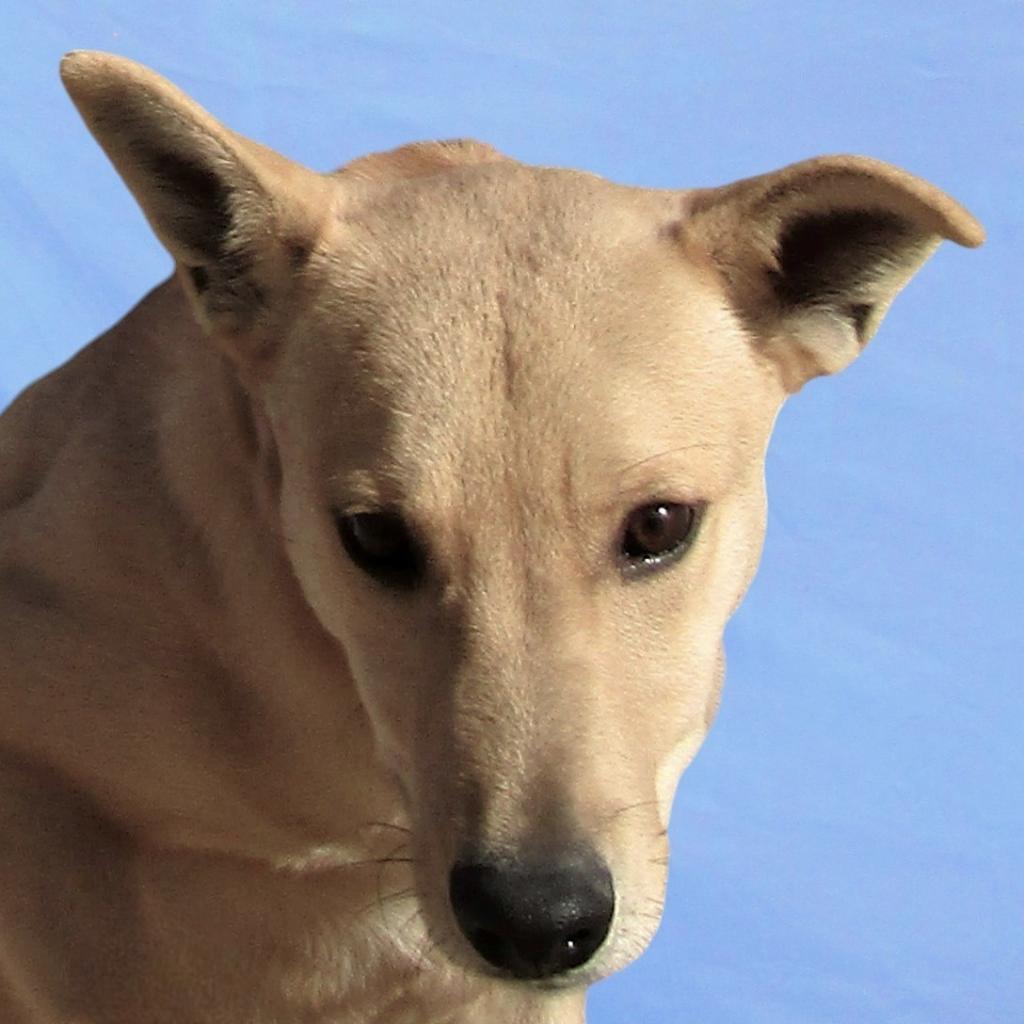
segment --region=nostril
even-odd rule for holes
[[[507,957],[506,940],[496,932],[486,929],[480,928],[474,930],[467,936],[474,947],[487,962],[499,966]]]
[[[550,977],[578,967],[590,960],[608,935],[614,910],[614,890],[609,869],[596,854],[573,854],[545,861],[482,859],[459,862],[452,870],[450,878],[450,899],[459,927],[480,956],[492,965],[522,979]]]

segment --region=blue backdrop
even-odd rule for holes
[[[898,301],[866,355],[839,378],[813,383],[782,413],[768,466],[772,516],[761,575],[729,630],[730,673],[723,710],[710,740],[683,782],[675,810],[669,908],[659,938],[639,964],[593,990],[594,1024],[824,1024],[1003,1024],[1024,1019],[1024,704],[1021,685],[1022,453],[1021,239],[1024,216],[1024,5],[1018,0],[829,3],[661,0],[487,3],[476,0],[212,2],[7,2],[3,18],[4,59],[0,64],[0,219],[6,329],[0,353],[0,404],[114,321],[171,266],[59,87],[56,62],[67,48],[106,48],[154,65],[237,129],[323,170],[364,152],[426,137],[475,135],[526,161],[580,166],[628,183],[672,187],[717,184],[825,151],[857,151],[901,164],[950,190],[987,224],[991,241],[977,253],[945,246]]]

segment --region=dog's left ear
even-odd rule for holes
[[[765,354],[777,363],[785,389],[795,392],[808,378],[841,370],[856,357],[873,334],[893,298],[944,238],[973,248],[985,239],[981,225],[951,197],[919,178],[879,161],[853,155],[817,158],[717,189],[699,190],[687,196],[688,214],[681,233],[708,256],[723,277],[729,296]]]

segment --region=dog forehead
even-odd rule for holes
[[[682,193],[624,187],[583,172],[535,167],[504,161],[457,168],[441,174],[374,185],[342,203],[328,240],[330,310],[341,335],[354,336],[373,376],[397,379],[413,370],[417,379],[428,370],[457,366],[460,381],[480,372],[492,377],[495,364],[526,382],[530,367],[551,375],[561,364],[568,373],[606,347],[624,365],[631,342],[644,350],[652,333],[690,329],[707,334],[705,320],[719,320],[725,299],[715,275],[679,242]],[[687,351],[676,352],[677,366],[686,365]]]
[[[343,196],[337,209],[342,222],[374,229],[371,224],[383,225],[389,241],[401,237],[407,248],[414,248],[417,239],[429,244],[436,238],[480,231],[506,237],[526,232],[540,239],[548,229],[548,240],[555,240],[561,230],[567,239],[575,226],[611,223],[616,215],[633,211],[643,217],[670,215],[683,193],[622,186],[592,173],[570,169],[536,166],[505,159],[496,162],[453,165],[437,173],[349,183],[343,176],[337,182]],[[403,238],[403,226],[410,232]]]
[[[465,471],[468,459],[518,461],[523,477],[564,470],[566,446],[576,462],[598,448],[610,467],[644,460],[661,448],[739,433],[734,420],[748,414],[757,380],[750,345],[715,276],[689,257],[678,237],[681,195],[615,186],[591,175],[501,163],[374,188],[340,215],[329,238],[330,264],[316,325],[329,358],[343,363],[345,395],[330,403],[340,420],[331,434],[400,461],[449,465],[449,478]]]
[[[387,311],[401,315],[411,312],[403,301],[404,296],[431,295],[441,309],[460,307],[471,313],[480,302],[501,292],[537,301],[597,282],[603,272],[612,269],[623,250],[638,249],[657,238],[659,230],[674,219],[681,200],[677,194],[624,187],[583,172],[535,167],[508,161],[455,168],[437,175],[371,184],[342,199],[331,245],[338,254],[341,282],[378,299]],[[430,312],[419,305],[415,310],[417,320]]]

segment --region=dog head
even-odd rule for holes
[[[417,887],[429,927],[452,958],[474,969],[557,984],[586,982],[622,965],[644,948],[656,925],[665,875],[666,831],[674,788],[714,718],[723,668],[721,633],[755,572],[765,526],[763,455],[778,407],[808,379],[848,365],[870,338],[890,301],[943,237],[976,246],[982,231],[968,214],[934,187],[887,165],[857,157],[825,157],[719,189],[674,192],[626,188],[574,171],[526,167],[474,142],[431,143],[365,158],[332,175],[316,175],[230,132],[162,79],[128,61],[80,53],[67,58],[64,76],[72,96],[175,260],[200,322],[232,362],[259,410],[278,453],[277,510],[282,541],[312,613],[343,649],[381,759],[404,793],[414,837]]]

